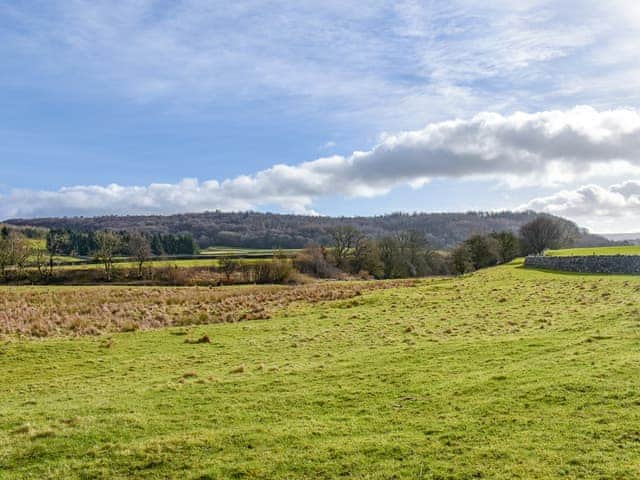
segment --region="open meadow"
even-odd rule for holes
[[[554,250],[550,250],[546,252],[546,255],[555,256],[579,256],[602,255],[640,255],[640,245],[625,245],[621,246],[590,247],[570,248]]]
[[[162,288],[156,287],[0,287],[0,366],[0,478],[190,478],[317,479],[340,478],[380,479],[565,478],[632,479],[640,476],[640,277],[557,274],[527,270],[518,262],[456,278],[436,278],[405,282],[327,283],[295,287]]]

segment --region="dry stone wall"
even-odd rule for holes
[[[590,256],[569,256],[565,257],[555,256],[528,256],[525,260],[525,267],[581,273],[627,274],[636,274],[640,275],[640,255],[594,255]]]

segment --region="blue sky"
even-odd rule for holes
[[[534,208],[566,216],[595,231],[618,232],[640,229],[640,58],[640,5],[632,0],[594,1],[368,1],[164,1],[36,0],[2,2],[0,13],[0,218],[115,213],[166,213],[220,209],[247,209],[346,215],[409,211]]]

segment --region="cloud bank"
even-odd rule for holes
[[[552,195],[534,199],[519,208],[547,212],[573,219],[588,227],[603,233],[619,233],[621,224],[625,231],[640,231],[640,180],[633,180],[605,187],[591,184],[571,190],[564,190]]]
[[[311,213],[314,200],[331,195],[366,197],[381,195],[400,185],[409,185],[417,189],[435,178],[466,179],[494,179],[510,187],[559,185],[603,175],[640,174],[640,111],[629,109],[599,111],[586,105],[571,109],[507,115],[486,112],[469,119],[430,123],[424,129],[385,135],[377,146],[367,151],[357,151],[348,156],[331,156],[294,165],[279,164],[259,172],[221,181],[186,179],[174,184],[154,184],[146,186],[72,186],[53,191],[13,190],[0,198],[0,218],[57,215],[85,215],[119,213],[166,213],[220,209],[235,210],[274,206],[286,211]]]

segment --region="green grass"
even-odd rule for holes
[[[552,256],[578,256],[601,255],[640,255],[640,245],[634,245],[632,246],[622,246],[600,247],[573,248],[569,249],[553,250],[548,251],[546,254]]]
[[[229,247],[211,247],[200,252],[201,258],[192,258],[186,259],[182,258],[172,259],[152,259],[145,265],[156,267],[164,267],[177,265],[183,267],[201,267],[218,266],[220,257],[227,256],[236,258],[239,263],[253,263],[267,260],[274,255],[280,253],[288,257],[293,257],[300,249],[285,249],[281,250],[267,249],[248,249]],[[80,269],[99,269],[103,268],[102,264],[96,263],[86,263],[88,259],[84,258],[63,255],[54,257],[55,263],[59,265],[58,268],[75,270]],[[137,268],[137,263],[133,261],[124,261],[127,257],[116,257],[115,268]],[[35,240],[32,242],[43,242],[45,241]],[[67,265],[70,263],[74,265]]]
[[[217,247],[210,247],[201,251],[200,254],[204,256],[210,256],[219,257],[223,256],[238,257],[248,257],[255,256],[260,257],[269,256],[281,253],[286,256],[293,256],[302,250],[300,249],[253,249],[219,246]]]
[[[0,345],[0,478],[201,478],[323,479],[334,478],[385,479],[561,478],[628,479],[640,477],[640,314],[639,307],[640,277],[563,275],[523,269],[516,263],[456,279],[425,280],[417,286],[365,293],[353,299],[290,307],[270,320],[118,334],[108,337],[32,341],[12,339]],[[212,343],[184,343],[207,334]]]
[[[195,259],[171,259],[167,260],[159,259],[150,260],[144,264],[145,268],[150,267],[158,268],[178,266],[179,267],[215,267],[219,265],[219,259],[215,258],[197,258]],[[72,270],[103,269],[105,267],[100,263],[79,263],[71,265],[63,265],[56,267],[57,269]],[[119,261],[114,264],[114,269],[134,269],[138,268],[138,263],[131,261]],[[238,258],[237,262],[241,264],[248,264],[268,261],[271,259]]]

